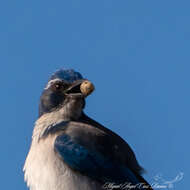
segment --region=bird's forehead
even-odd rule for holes
[[[75,81],[83,78],[81,74],[80,73],[75,71],[72,69],[61,69],[57,71],[53,74],[52,75],[49,81],[57,79],[63,80],[69,83],[71,83]]]

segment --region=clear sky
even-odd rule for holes
[[[189,161],[190,157],[189,145],[190,121],[190,35],[190,2],[183,0],[98,0],[59,0],[55,1],[45,0],[17,0],[0,1],[0,62],[1,66],[0,75],[1,97],[0,103],[1,107],[1,136],[0,140],[1,156],[1,189],[12,190],[10,189],[27,190],[26,185],[23,180],[22,168],[29,148],[33,126],[38,114],[38,103],[40,95],[51,73],[61,67],[72,68],[80,72],[95,84],[97,90],[87,99],[86,113],[123,137],[133,148],[140,163],[147,171],[145,178],[151,183],[155,175],[162,174],[165,180],[173,180],[180,172],[184,172],[184,177],[181,181],[174,183],[174,189],[185,190],[189,188],[188,179],[190,175]]]

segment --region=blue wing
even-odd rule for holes
[[[92,150],[87,146],[89,145],[86,146],[82,143],[71,136],[67,134],[63,134],[59,136],[58,136],[55,141],[55,148],[57,151],[61,156],[66,164],[71,168],[85,175],[90,177],[103,183],[108,182],[121,183],[130,182],[133,184],[138,184],[139,182],[138,178],[135,175],[130,169],[123,165],[121,165],[116,162],[107,156],[106,156],[99,152],[96,148]]]

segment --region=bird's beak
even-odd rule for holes
[[[87,97],[88,96],[93,92],[95,88],[93,84],[93,83],[88,80],[84,79],[80,80],[79,80],[73,83],[66,91],[66,95],[79,96]]]

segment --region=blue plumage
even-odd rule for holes
[[[137,161],[134,153],[128,144],[119,136],[112,131],[90,118],[84,112],[85,100],[87,96],[82,93],[81,86],[86,84],[87,80],[83,78],[81,74],[73,70],[62,69],[57,71],[51,76],[49,81],[40,98],[39,111],[39,117],[34,128],[31,149],[27,157],[25,165],[25,178],[31,190],[79,190],[102,190],[103,185],[107,183],[121,184],[129,183],[134,186],[132,190],[153,190],[141,175],[143,170]],[[145,184],[146,188],[135,186],[139,184]],[[123,188],[117,187],[116,190],[120,190]]]
[[[53,74],[52,75],[50,78],[50,80],[56,79],[58,78],[66,81],[71,83],[77,80],[82,79],[83,79],[82,75],[78,72],[77,72],[72,69],[61,69],[57,71]]]
[[[55,148],[59,153],[67,164],[73,169],[78,171],[96,180],[100,181],[104,183],[108,182],[121,183],[126,183],[124,182],[129,181],[134,184],[135,184],[139,183],[139,181],[133,173],[126,166],[120,165],[109,158],[102,154],[98,151],[99,150],[95,151],[90,150],[86,145],[86,147],[82,145],[65,133],[64,135],[58,136],[55,142]]]

